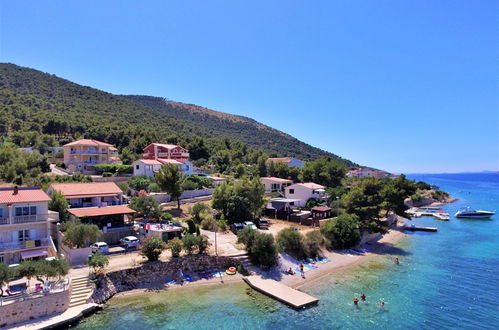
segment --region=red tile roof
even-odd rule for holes
[[[122,190],[113,182],[93,182],[89,183],[69,183],[53,184],[49,187],[49,191],[56,190],[60,192],[67,198],[79,198],[95,196],[114,195],[122,193]]]
[[[261,177],[261,180],[265,180],[270,181],[281,183],[293,183],[293,181],[288,179],[284,179],[275,177]]]
[[[77,217],[89,217],[100,216],[120,214],[129,214],[137,212],[125,205],[120,205],[118,206],[96,207],[86,208],[82,208],[68,209],[68,212]]]
[[[181,165],[182,163],[174,159],[169,159],[161,158],[156,159],[163,164],[172,164]]]
[[[51,199],[44,191],[37,187],[21,187],[17,189],[17,194],[14,194],[14,188],[10,187],[6,188],[2,187],[0,190],[0,204],[20,203],[39,202],[49,202]]]
[[[85,145],[88,146],[88,145],[95,146],[104,146],[113,147],[113,145],[99,141],[91,139],[81,139],[67,144],[63,146]]]
[[[289,157],[284,157],[282,158],[268,158],[267,162],[275,162],[290,163],[292,159]]]
[[[163,164],[159,161],[154,159],[139,159],[138,161],[143,163],[147,165],[161,165]]]
[[[329,211],[332,209],[329,207],[322,206],[320,207],[314,207],[310,210],[315,211],[324,212]]]

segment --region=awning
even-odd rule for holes
[[[121,214],[132,214],[136,212],[136,211],[130,208],[125,205],[121,205],[117,206],[95,207],[84,208],[68,209],[68,212],[75,216],[80,218],[83,217],[90,217],[101,216]]]
[[[25,251],[21,252],[21,258],[24,259],[37,257],[41,257],[42,256],[47,257],[48,255],[48,251],[45,249],[35,249],[37,250]]]

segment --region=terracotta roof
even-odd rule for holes
[[[168,144],[152,143],[152,145],[162,147],[168,149],[168,150],[173,149],[178,147],[183,149],[185,149],[178,145]]]
[[[44,191],[37,187],[21,187],[17,189],[17,194],[14,194],[14,188],[10,187],[2,187],[0,190],[0,204],[18,203],[39,202],[49,202],[51,199]]]
[[[81,139],[67,144],[63,146],[85,145],[100,146],[104,146],[113,147],[113,145],[99,141],[91,139]]]
[[[122,193],[121,189],[113,182],[91,182],[89,183],[70,183],[52,184],[49,188],[49,190],[56,190],[60,192],[67,198],[74,198],[95,196],[110,195],[114,195]]]
[[[157,160],[163,164],[172,164],[181,165],[182,163],[174,159],[170,159],[158,158]]]
[[[332,209],[329,207],[322,206],[320,207],[314,207],[310,210],[315,211],[324,212],[329,211]]]
[[[295,185],[300,185],[306,187],[310,189],[325,189],[326,187],[315,183],[309,182],[307,183],[298,183]]]
[[[137,162],[141,162],[147,165],[161,165],[163,164],[159,161],[154,159],[140,159],[138,160],[137,161]]]
[[[68,212],[77,217],[87,217],[100,216],[120,214],[126,214],[135,213],[136,211],[132,209],[125,205],[120,205],[116,206],[98,207],[82,208],[68,209]]]
[[[281,183],[293,183],[293,181],[288,179],[284,179],[275,177],[261,177],[261,180],[265,180],[270,181]]]

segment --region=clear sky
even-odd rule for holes
[[[397,172],[443,172],[499,170],[498,149],[498,6],[498,1],[423,0],[417,1],[384,0],[302,1],[180,1],[0,1],[0,60],[49,72],[81,84],[120,94],[141,94],[166,97],[226,112],[247,116],[288,133],[308,143],[365,165]]]

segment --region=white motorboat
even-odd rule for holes
[[[485,219],[489,218],[495,214],[496,213],[492,211],[480,210],[476,210],[470,209],[469,207],[456,212],[455,217],[458,218],[481,219]]]
[[[448,213],[436,213],[432,215],[434,216],[434,217],[440,220],[447,221],[451,220],[450,219],[450,217]]]

